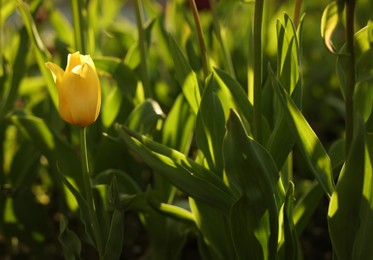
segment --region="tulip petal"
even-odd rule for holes
[[[100,84],[99,79],[94,69],[89,64],[85,63],[75,67],[70,71],[66,72],[64,78],[63,83],[62,94],[65,99],[69,101],[68,106],[71,113],[71,123],[83,127],[93,123],[97,119],[100,107],[101,99]]]
[[[81,56],[79,52],[74,52],[76,53],[70,54],[68,55],[68,59],[67,66],[65,72],[65,73],[69,72],[74,68],[77,66],[82,64],[81,61]]]
[[[58,66],[58,65],[51,62],[47,62],[46,64],[45,62],[46,67],[50,70],[53,76],[55,82],[58,86],[61,82],[64,74],[64,70]]]
[[[80,55],[81,62],[82,64],[85,63],[89,64],[96,72],[96,69],[93,61],[90,55]]]

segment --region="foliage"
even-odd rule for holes
[[[323,1],[268,1],[196,0],[160,1],[140,0],[130,1],[72,0],[67,3],[47,0],[9,0],[0,3],[0,258],[133,259],[143,258],[160,259],[298,259],[312,258],[304,246],[305,230],[311,229],[315,218],[324,220],[325,241],[331,245],[327,253],[337,259],[373,259],[369,235],[373,230],[373,175],[373,87],[373,36],[372,5],[369,0]],[[67,54],[77,52],[91,55],[100,77],[102,98],[101,112],[97,121],[84,130],[63,121],[59,116],[57,89],[45,63],[51,61],[65,68]],[[91,172],[83,170],[89,163]]]

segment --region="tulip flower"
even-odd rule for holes
[[[56,64],[48,62],[44,65],[51,71],[58,90],[59,102],[58,110],[62,118],[69,123],[81,127],[88,126],[96,120],[100,111],[101,99],[101,93],[100,82],[93,61],[89,55],[82,55],[78,52],[68,55],[68,59],[67,66],[65,71]]]

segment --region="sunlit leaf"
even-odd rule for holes
[[[235,253],[232,241],[232,235],[230,231],[229,226],[228,212],[223,212],[200,200],[189,199],[190,206],[193,213],[196,224],[203,236],[205,240],[209,247],[208,252],[211,256],[215,256],[211,259],[221,259],[221,260],[233,257]]]
[[[298,255],[299,249],[298,238],[295,227],[293,217],[293,211],[295,199],[294,196],[294,189],[295,189],[294,185],[291,181],[287,190],[285,199],[280,211],[279,216],[280,230],[281,228],[279,239],[279,253],[283,259],[295,259],[293,260],[299,259]]]
[[[133,110],[126,120],[125,125],[132,130],[142,134],[151,133],[151,131],[155,130],[157,126],[159,120],[163,120],[165,116],[160,106],[155,100],[148,99],[133,109]]]
[[[321,25],[321,35],[324,40],[324,42],[329,51],[333,53],[337,53],[338,52],[336,48],[333,43],[333,39],[332,38],[339,23],[341,23],[342,18],[342,14],[344,7],[344,1],[343,1],[337,0],[339,1],[334,1],[329,4],[325,9],[322,16]]]
[[[328,217],[329,230],[333,246],[338,259],[358,259],[353,257],[353,249],[356,242],[356,237],[359,227],[363,228],[363,232],[367,232],[365,225],[369,219],[369,215],[360,216],[361,208],[366,206],[362,204],[370,202],[363,200],[362,192],[366,185],[371,186],[371,171],[369,174],[369,178],[365,180],[365,140],[364,127],[360,119],[356,125],[355,132],[351,145],[351,149],[346,162],[339,176],[336,189],[332,194],[329,206]],[[355,252],[359,255],[363,252]]]
[[[225,185],[222,180],[218,178],[215,174],[189,159],[183,154],[177,151],[150,140],[144,136],[137,135],[136,133],[132,133],[129,136],[129,131],[118,126],[116,129],[122,141],[134,152],[143,159],[146,163],[178,188],[190,196],[200,200],[205,201],[216,207],[224,210],[228,210],[233,201],[233,197],[230,191]]]
[[[286,92],[279,82],[277,82],[276,78],[272,73],[272,80],[274,80],[273,86],[276,94],[284,111],[285,117],[290,127],[290,129],[296,138],[296,142],[311,171],[318,180],[326,193],[330,196],[334,190],[333,172],[332,169],[330,159],[320,141],[294,102]]]
[[[202,152],[211,170],[216,173],[221,177],[223,176],[223,163],[222,146],[225,133],[225,120],[223,108],[217,95],[213,91],[213,80],[211,80],[205,90],[203,94],[199,110],[198,111],[196,123],[196,138],[198,147]]]
[[[172,107],[167,116],[163,125],[162,138],[162,143],[183,153],[186,154],[188,153],[193,136],[193,131],[195,123],[195,115],[188,104],[184,96],[181,93],[176,99]]]
[[[201,92],[197,76],[190,66],[173,37],[169,35],[169,40],[170,50],[174,61],[177,79],[188,102],[195,114],[197,114],[201,98]]]
[[[40,70],[42,74],[45,79],[48,90],[54,105],[57,109],[57,102],[58,98],[57,89],[55,85],[54,81],[50,72],[45,65],[45,62],[51,60],[51,55],[44,44],[39,34],[36,26],[29,9],[27,5],[22,1],[18,0],[18,8],[20,11],[22,18],[35,52],[37,62]]]

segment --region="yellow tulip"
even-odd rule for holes
[[[58,90],[59,100],[59,105],[58,109],[61,116],[64,120],[73,125],[83,127],[87,126],[96,121],[100,111],[101,101],[101,93],[100,82],[93,61],[89,55],[82,55],[78,52],[68,55],[68,63],[65,71],[56,64],[48,62],[44,65],[51,71]]]

